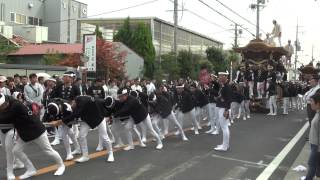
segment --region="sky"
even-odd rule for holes
[[[265,7],[261,10],[260,17],[260,28],[266,33],[271,32],[273,27],[272,20],[275,19],[281,25],[282,31],[282,45],[285,45],[289,39],[294,42],[296,38],[296,27],[298,21],[299,27],[298,35],[302,50],[299,54],[299,62],[306,64],[311,61],[312,53],[312,45],[314,48],[314,57],[316,61],[320,61],[320,34],[318,33],[320,29],[320,20],[316,19],[320,17],[320,1],[310,0],[266,0]],[[197,0],[178,0],[179,6],[179,25],[218,40],[224,43],[224,49],[230,49],[234,41],[234,23],[223,17]],[[161,0],[150,2],[153,0],[79,0],[82,2],[88,4],[88,17],[96,18],[103,17],[109,18],[114,17],[157,17],[173,23],[173,0]],[[250,4],[256,3],[256,0],[218,0],[251,22],[251,24],[231,12],[220,4],[215,0],[201,0],[216,10],[222,13],[222,14],[243,27],[243,33],[239,39],[240,46],[246,45],[249,41],[253,39],[252,35],[245,30],[255,34],[257,28],[252,24],[256,24],[256,11],[249,8]],[[147,2],[152,3],[129,9],[124,8],[141,4]],[[120,10],[119,11],[110,13],[110,11]],[[265,34],[261,37],[265,39]]]

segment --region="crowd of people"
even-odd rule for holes
[[[25,168],[26,172],[18,178],[25,179],[33,176],[37,173],[35,167],[24,152],[25,147],[32,142],[38,144],[42,151],[48,155],[59,167],[54,175],[63,175],[65,168],[62,158],[52,147],[62,142],[66,153],[65,161],[74,160],[74,155],[82,155],[74,161],[81,163],[89,160],[89,155],[87,141],[87,136],[90,129],[97,129],[99,142],[96,150],[101,151],[106,147],[107,153],[106,161],[111,163],[115,160],[112,148],[124,147],[125,151],[134,150],[133,133],[137,136],[139,146],[146,147],[148,131],[156,141],[156,149],[161,150],[164,146],[163,141],[168,134],[170,121],[176,131],[175,135],[181,136],[181,141],[189,141],[184,132],[186,122],[191,123],[195,135],[199,134],[204,121],[210,129],[204,133],[216,135],[222,132],[223,137],[222,143],[213,148],[217,151],[228,151],[230,147],[230,133],[229,126],[240,118],[246,120],[251,118],[250,107],[251,100],[257,98],[252,94],[257,94],[248,80],[241,81],[238,74],[235,81],[230,81],[228,71],[210,75],[210,82],[206,84],[188,79],[182,79],[168,82],[164,80],[160,82],[145,80],[120,81],[114,80],[105,81],[98,78],[93,82],[84,83],[74,72],[68,71],[61,77],[42,77],[31,73],[29,77],[16,75],[12,77],[0,76],[0,125],[13,125],[2,127],[0,132],[2,145],[6,152],[7,166],[7,179],[16,179],[13,170],[19,168]],[[301,110],[307,105],[310,122],[313,112],[310,103],[313,96],[319,88],[317,78],[315,77],[308,83],[287,82],[287,81],[272,83],[268,80],[265,87],[258,96],[269,98],[270,113],[267,115],[277,115],[277,108],[279,104],[276,87],[282,87],[283,114],[288,114],[289,108]],[[48,136],[55,137],[50,144]]]

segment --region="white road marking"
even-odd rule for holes
[[[260,167],[258,166],[262,167],[265,166],[263,167],[267,167],[267,164],[263,164],[263,161],[261,164],[260,160],[258,163],[244,160],[237,159],[223,156],[218,155],[214,154],[210,156],[213,156],[211,157],[227,160],[234,161],[246,164],[255,165],[256,167]]]
[[[237,166],[233,168],[221,179],[224,180],[241,180],[241,178],[243,175],[248,169],[249,168],[238,166]]]
[[[307,121],[305,124],[295,136],[282,150],[273,160],[264,170],[257,178],[256,180],[268,180],[269,178],[278,167],[283,160],[288,154],[295,145],[303,135],[307,129],[309,125]]]
[[[151,164],[147,164],[143,166],[137,170],[138,171],[133,174],[129,176],[131,177],[121,178],[124,180],[134,180],[136,179],[144,173],[148,171],[154,167],[155,167],[155,166]]]
[[[157,177],[152,179],[153,180],[170,180],[174,179],[177,175],[183,172],[184,172],[192,167],[197,164],[201,162],[202,159],[205,159],[209,157],[212,153],[213,152],[209,152],[209,153],[203,155],[199,155],[194,157],[187,161],[177,166],[168,172]]]

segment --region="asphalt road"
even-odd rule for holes
[[[155,149],[155,143],[151,142],[147,143],[147,148],[143,148],[136,146],[136,149],[128,152],[121,150],[114,153],[115,157],[115,163],[107,163],[104,156],[100,156],[85,163],[81,164],[74,164],[66,168],[65,176],[59,177],[54,177],[52,172],[37,176],[31,179],[37,180],[44,179],[48,180],[52,179],[59,180],[71,179],[88,180],[101,180],[105,179],[120,180],[236,180],[252,180],[257,178],[270,163],[306,123],[305,118],[305,111],[292,111],[289,115],[269,116],[261,114],[254,114],[248,121],[238,120],[230,127],[231,132],[230,151],[226,152],[218,152],[213,150],[214,147],[222,142],[222,134],[217,136],[205,134],[206,128],[200,131],[200,135],[194,135],[192,131],[187,131],[188,142],[182,142],[179,137],[173,135],[164,139],[164,149],[159,151]],[[289,153],[269,179],[276,180],[282,180],[291,165],[305,143],[305,134]],[[26,152],[37,168],[42,169],[52,164],[37,147],[29,146]],[[90,153],[95,153],[95,149],[98,141],[97,132],[93,131],[89,135],[88,140]],[[5,178],[5,155],[2,149],[0,151],[0,180]],[[65,157],[63,146],[61,145],[54,147]],[[23,174],[23,169],[15,172],[16,175]]]

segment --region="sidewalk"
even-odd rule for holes
[[[307,161],[308,163],[308,161],[310,150],[308,141],[304,146],[302,150],[291,167],[290,168],[285,177],[284,180],[299,180],[300,178],[301,177],[306,175],[306,171],[302,172],[298,172],[291,170],[294,168],[298,166],[299,165],[301,165],[307,168],[308,168]],[[320,180],[320,178],[316,178],[315,180]]]

